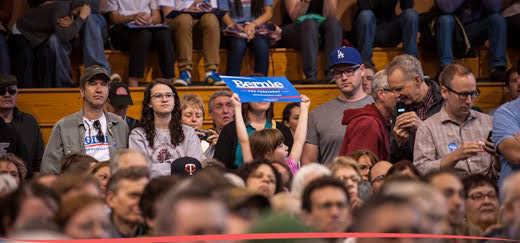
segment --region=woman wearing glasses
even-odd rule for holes
[[[192,157],[200,160],[202,154],[199,140],[193,128],[181,124],[180,100],[177,91],[171,83],[166,80],[160,79],[154,81],[147,86],[145,90],[140,121],[136,128],[132,130],[129,139],[129,148],[142,151],[148,155],[152,161],[151,171],[160,175],[170,175],[171,163],[176,159],[182,157]]]

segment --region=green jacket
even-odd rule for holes
[[[85,153],[84,139],[85,131],[83,120],[83,110],[67,116],[58,121],[53,128],[48,142],[43,155],[41,166],[41,172],[46,173],[59,173],[61,169],[60,161],[65,156],[72,153]],[[107,120],[110,157],[112,157],[116,150],[126,148],[128,147],[128,137],[129,131],[126,122],[121,118],[113,113],[105,112],[105,116]]]

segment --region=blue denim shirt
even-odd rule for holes
[[[512,138],[514,133],[520,132],[520,98],[509,102],[503,105],[495,111],[494,117],[492,135],[492,140],[494,141],[496,149],[505,139]],[[501,168],[500,176],[498,184],[500,189],[506,177],[515,171],[520,170],[520,165],[515,165],[511,164],[500,154]]]

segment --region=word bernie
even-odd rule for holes
[[[239,80],[232,80],[235,84],[237,88],[284,88],[284,86],[281,82],[277,82],[267,81],[266,82],[260,81],[246,81],[246,82]]]

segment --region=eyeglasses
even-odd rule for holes
[[[97,140],[102,143],[106,142],[105,141],[105,137],[102,131],[101,125],[99,121],[100,120],[96,120],[95,122],[94,120],[93,126],[98,132],[98,134],[96,136]]]
[[[449,91],[454,93],[458,95],[459,99],[464,101],[465,100],[469,97],[473,100],[479,97],[480,93],[478,90],[470,92],[458,92],[446,86],[444,87]]]
[[[383,181],[385,177],[385,175],[380,175],[376,177],[371,181],[372,184],[378,182]]]
[[[5,88],[1,90],[0,91],[0,96],[3,96],[7,94],[5,93],[7,93],[12,96],[16,95],[17,93],[17,89],[15,88]]]
[[[345,209],[348,207],[348,203],[346,202],[337,201],[337,202],[328,201],[317,205],[316,205],[318,209],[327,210],[333,208],[331,207],[336,207],[339,209]]]
[[[479,193],[474,193],[468,196],[471,199],[475,201],[479,201],[484,200],[485,197],[487,197],[491,200],[493,200],[497,199],[497,196],[495,192],[491,191],[486,194],[478,192]]]
[[[152,94],[151,98],[157,100],[163,100],[161,99],[166,98],[168,100],[173,98],[174,96],[174,94],[173,93],[169,93],[161,94],[163,93],[158,93],[153,95]]]
[[[332,70],[332,73],[334,77],[338,78],[344,76],[342,75],[347,75],[345,76],[349,77],[353,76],[355,72],[359,69],[360,65],[356,65],[354,66],[346,69],[340,70]]]

